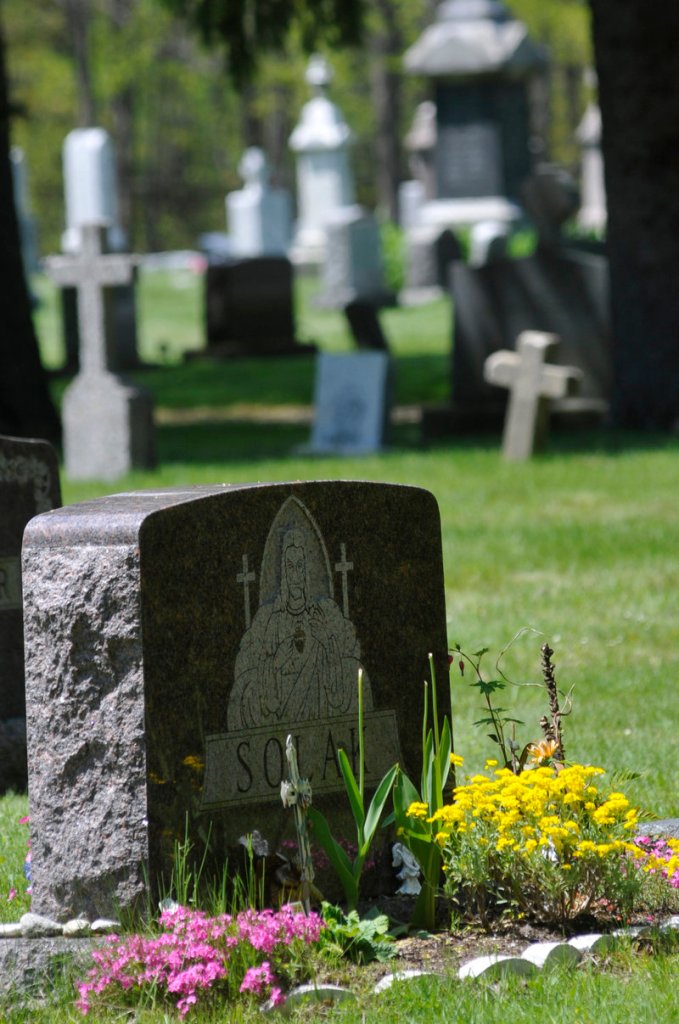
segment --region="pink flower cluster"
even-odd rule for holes
[[[634,843],[645,853],[646,869],[651,873],[660,872],[673,888],[679,889],[679,842],[675,840],[656,839],[642,835],[635,837]]]
[[[272,960],[283,966],[293,944],[309,945],[318,941],[323,924],[319,915],[312,913],[308,916],[286,905],[279,912],[246,910],[234,916],[227,914],[211,917],[202,912],[183,907],[163,911],[159,919],[162,932],[156,938],[134,935],[124,939],[111,935],[106,946],[92,953],[95,966],[90,969],[86,980],[78,985],[77,1007],[85,1016],[92,1007],[93,998],[109,991],[165,994],[177,998],[176,1006],[183,1019],[204,991],[228,991],[241,980],[238,990],[242,993],[252,993],[260,997],[270,996],[275,1006],[285,1001],[272,966]],[[262,953],[269,958],[258,962]]]

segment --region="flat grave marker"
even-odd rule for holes
[[[347,354],[322,354],[317,358],[314,403],[314,420],[309,451],[320,454],[360,455],[379,451],[383,446],[387,432],[389,415],[391,362],[388,353],[376,351]]]

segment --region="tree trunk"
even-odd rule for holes
[[[378,207],[393,221],[398,221],[398,188],[401,177],[402,150],[401,143],[402,71],[400,65],[402,53],[405,48],[395,5],[389,0],[373,0],[373,5],[379,16],[380,25],[369,37],[368,43],[372,61],[371,74],[371,89],[376,118],[375,146]]]
[[[89,44],[90,0],[62,0],[68,31],[72,42],[76,79],[76,91],[78,107],[78,123],[80,127],[97,126],[97,107],[91,71]]]
[[[643,0],[590,0],[602,119],[602,136],[608,207],[608,246],[610,255],[615,377],[612,413],[615,426],[666,430],[679,425],[679,91],[676,79],[676,55],[679,48],[679,4],[652,5]]]
[[[111,98],[110,104],[116,157],[116,183],[120,224],[127,237],[129,247],[134,248],[132,241],[132,230],[134,206],[134,136],[135,114],[135,86],[131,83],[121,87]],[[134,14],[134,3],[129,0],[110,0],[105,13],[109,22],[109,31],[114,35],[120,35],[119,48],[125,45],[125,31],[128,27]]]
[[[37,340],[33,326],[29,296],[22,260],[18,222],[15,208],[9,152],[10,146],[10,111],[5,53],[4,34],[0,26],[0,325],[0,432],[23,437],[38,437],[54,441],[60,437],[59,419],[50,398],[39,356]]]

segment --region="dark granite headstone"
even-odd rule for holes
[[[451,229],[442,229],[436,224],[418,226],[410,231],[407,236],[407,279],[406,284],[408,289],[437,288],[447,288],[449,283],[450,265],[453,261],[462,258],[462,247],[457,237]]]
[[[173,845],[186,828],[198,854],[207,841],[220,866],[243,834],[258,828],[274,848],[292,829],[292,819],[279,802],[286,735],[295,736],[301,773],[310,777],[315,803],[349,834],[335,752],[341,744],[357,763],[357,667],[365,667],[366,781],[371,787],[395,760],[418,773],[422,687],[429,651],[434,653],[441,684],[446,678],[446,629],[439,513],[432,494],[413,487],[335,481],[329,482],[200,487],[178,490],[121,494],[63,509],[35,519],[26,533],[23,562],[27,651],[29,760],[34,910],[62,918],[80,912],[103,914],[142,902],[169,874]],[[447,685],[439,685],[439,701],[445,705]]]
[[[24,529],[29,520],[37,514],[57,508],[61,505],[58,462],[55,450],[45,441],[0,437],[0,790],[25,787],[26,779],[24,661],[21,565],[21,548]]]
[[[299,344],[295,337],[292,264],[284,257],[232,258],[209,263],[205,277],[205,315],[207,347],[199,355],[227,356],[236,355],[281,355],[309,353],[313,346]]]
[[[608,261],[604,255],[567,246],[553,247],[540,245],[532,256],[521,259],[500,259],[481,267],[472,267],[460,261],[453,264],[452,279],[454,314],[454,340],[452,364],[452,392],[453,414],[462,422],[477,426],[485,422],[501,423],[506,399],[484,380],[483,369],[487,356],[500,349],[513,349],[520,334],[528,329],[560,335],[560,344],[556,354],[556,363],[577,367],[583,374],[578,397],[554,403],[554,409],[577,408],[603,414],[612,384],[611,340],[608,307]]]

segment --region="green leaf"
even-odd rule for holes
[[[485,695],[491,695],[495,692],[504,689],[506,685],[504,681],[500,680],[490,680],[486,681],[481,678],[471,685],[475,686]]]
[[[441,786],[441,793],[437,795],[437,807],[431,807],[432,811],[438,810],[443,801],[442,796],[448,777],[451,765],[450,758],[452,750],[452,736],[449,722],[447,716],[444,717],[443,726],[441,732],[439,752],[439,763]]]
[[[479,658],[483,656],[487,653],[488,653],[489,648],[488,647],[484,647],[473,653],[473,657]]]
[[[367,850],[376,830],[385,805],[388,799],[398,773],[398,765],[394,765],[384,776],[375,792],[368,809],[365,820],[364,839],[363,844]]]
[[[363,842],[363,831],[365,820],[365,812],[359,789],[348,758],[344,749],[340,748],[338,752],[338,761],[343,778],[347,795],[349,801],[356,826],[360,846]]]
[[[420,795],[411,781],[406,774],[400,771],[397,777],[393,792],[394,816],[397,826],[403,828],[406,826],[407,818],[407,809],[412,803],[420,801]]]

